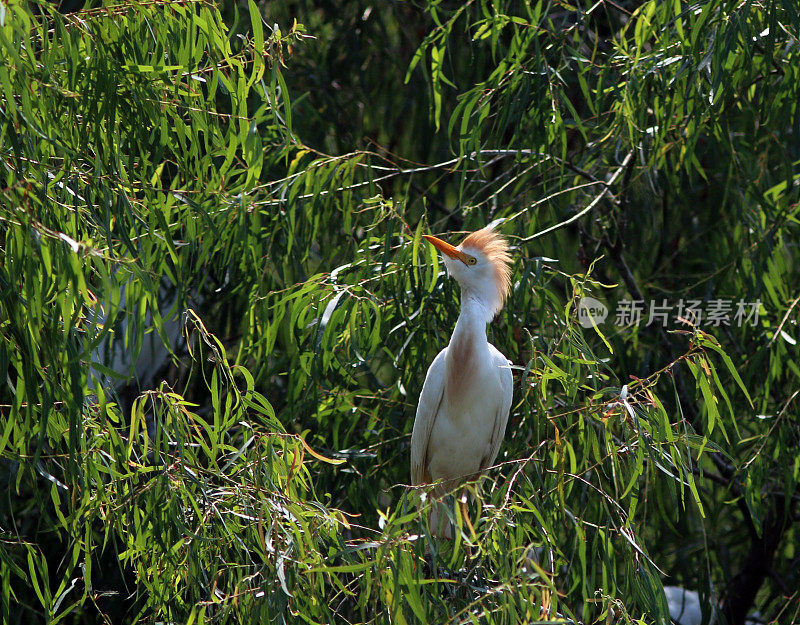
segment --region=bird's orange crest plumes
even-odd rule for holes
[[[511,282],[511,260],[506,240],[501,236],[488,228],[484,228],[468,235],[461,243],[460,248],[470,247],[483,253],[493,265],[500,298],[501,306],[510,290]]]

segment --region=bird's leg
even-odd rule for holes
[[[435,496],[432,502],[429,518],[429,530],[432,536],[439,538],[452,539],[452,529],[453,525],[450,520],[449,507],[447,498],[443,495],[439,497]]]
[[[463,571],[463,583],[469,586],[481,587],[485,586],[485,581],[482,563],[480,557],[481,553],[479,547],[475,545],[470,541],[465,541],[463,545],[466,555]],[[466,488],[461,491],[457,501],[462,521],[462,526],[467,526],[470,536],[475,536],[476,533],[469,516],[468,491]]]

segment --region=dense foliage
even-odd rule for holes
[[[241,622],[374,623],[669,622],[662,583],[695,588],[732,625],[758,609],[765,623],[800,621],[798,354],[800,142],[800,17],[796,3],[743,0],[578,2],[444,1],[423,3],[154,1],[96,2],[63,16],[46,2],[0,0],[0,481],[0,605],[4,622]],[[458,533],[453,541],[431,539],[408,478],[410,430],[426,367],[447,339],[458,313],[458,291],[420,234],[434,232],[450,239],[490,223],[509,238],[514,258],[512,295],[490,329],[491,340],[514,362],[514,405],[497,466],[471,488],[475,501],[451,507]],[[587,295],[610,313],[586,323]]]

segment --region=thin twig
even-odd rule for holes
[[[561,228],[574,222],[593,209],[610,191],[611,187],[627,166],[633,156],[633,150],[628,153],[620,166],[614,173],[605,185],[605,187],[592,201],[589,205],[568,219],[544,230],[527,237],[520,240],[520,242],[527,242]]]

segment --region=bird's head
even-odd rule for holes
[[[477,297],[486,305],[493,316],[501,310],[510,288],[510,257],[505,239],[487,227],[469,234],[457,248],[436,237],[429,235],[422,236],[442,253],[445,265],[450,275],[459,282],[463,294]]]

